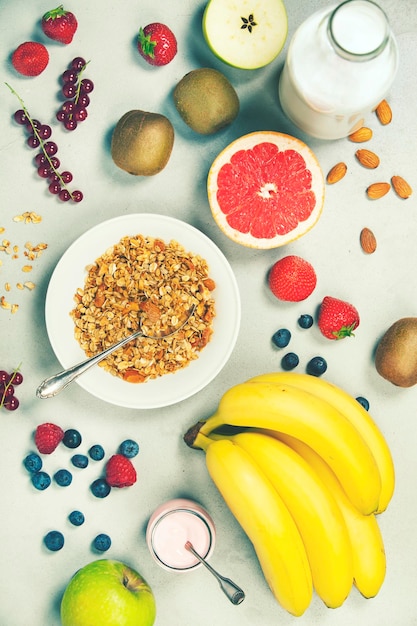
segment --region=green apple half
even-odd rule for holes
[[[210,0],[206,6],[203,16],[203,33],[207,43],[214,54],[227,64],[242,69],[257,69],[270,63],[279,53],[283,47],[287,37],[288,28],[287,13],[282,0]]]
[[[64,593],[61,604],[61,618],[62,626],[152,626],[155,620],[156,612],[156,606],[153,594],[149,586],[139,573],[123,563],[115,560],[101,559],[90,563],[78,570],[70,581]]]

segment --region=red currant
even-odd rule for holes
[[[61,177],[62,181],[66,184],[70,183],[72,181],[73,177],[72,173],[68,171],[65,171],[61,173]]]
[[[44,144],[44,145],[45,152],[50,156],[52,156],[56,154],[58,150],[58,147],[56,143],[51,141],[49,141]]]
[[[4,403],[4,408],[10,411],[12,411],[16,410],[19,406],[19,400],[14,396],[10,396]]]
[[[44,140],[49,139],[52,133],[52,130],[50,126],[48,125],[41,125],[41,126],[38,131],[40,137]]]
[[[83,108],[79,108],[81,109],[76,110],[74,116],[75,114],[75,119],[78,121],[83,121],[87,118],[88,114],[87,109]]]
[[[60,200],[65,202],[70,200],[71,198],[71,196],[68,190],[67,189],[63,189],[58,193]]]
[[[38,148],[40,145],[40,140],[34,135],[30,135],[27,140],[27,145],[31,148]]]
[[[39,176],[42,178],[48,178],[51,172],[51,168],[50,168],[49,164],[47,165],[41,165],[38,169],[37,171]]]
[[[21,125],[26,125],[26,124],[28,121],[28,119],[25,112],[21,109],[19,110],[17,110],[14,114],[14,118],[17,123]]]
[[[77,88],[75,84],[69,83],[67,83],[63,85],[62,92],[64,96],[64,97],[69,99],[75,97],[77,90]]]
[[[65,83],[76,83],[78,75],[77,72],[70,69],[63,71],[62,78]]]
[[[14,386],[22,384],[23,380],[23,376],[20,371],[15,371],[14,373],[10,375],[9,380]]]
[[[53,181],[55,182],[50,183],[49,187],[48,188],[50,193],[56,195],[60,193],[61,189],[61,185],[57,182]]]
[[[82,79],[80,85],[81,85],[81,89],[80,89],[82,94],[87,94],[92,92],[94,88],[94,84],[92,80],[88,79]]]
[[[77,203],[82,201],[83,199],[83,195],[81,191],[80,190],[76,190],[72,192],[71,196],[73,201]]]
[[[72,60],[71,64],[71,68],[77,71],[78,72],[86,65],[86,61],[81,57],[76,57]]]

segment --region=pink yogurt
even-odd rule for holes
[[[208,558],[214,549],[215,535],[214,523],[208,513],[199,505],[193,501],[185,499],[174,499],[160,506],[154,513],[149,521],[146,534],[147,543],[153,557],[160,566],[166,569],[180,571],[186,571],[197,567],[202,564],[185,548],[185,542],[190,541],[195,549],[203,558]]]

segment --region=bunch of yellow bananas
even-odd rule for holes
[[[338,387],[318,377],[290,372],[280,372],[260,375],[230,389],[223,395],[215,414],[191,427],[184,437],[188,446],[205,450],[208,471],[231,511],[253,544],[265,578],[278,602],[293,615],[301,616],[310,604],[314,590],[328,607],[338,608],[348,596],[353,585],[367,598],[375,596],[383,583],[386,567],[384,545],[376,515],[386,509],[393,495],[395,480],[392,456],[385,439],[369,414],[358,401]]]

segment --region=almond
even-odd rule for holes
[[[331,168],[327,175],[326,180],[328,184],[333,184],[340,181],[345,175],[347,171],[347,166],[344,162],[339,162]]]
[[[392,120],[392,111],[390,106],[384,98],[378,105],[376,109],[376,114],[381,124],[385,125],[389,124]]]
[[[391,179],[392,186],[399,197],[403,199],[407,199],[412,193],[412,189],[405,179],[400,176],[393,176]]]
[[[360,234],[360,243],[362,248],[365,253],[370,254],[374,253],[377,247],[376,239],[374,233],[370,229],[365,227],[362,230]]]
[[[388,193],[391,187],[389,183],[383,182],[377,182],[379,183],[374,183],[369,186],[366,191],[367,194],[370,199],[378,199],[382,197]]]
[[[353,142],[358,143],[369,141],[372,138],[373,134],[372,130],[370,128],[363,126],[348,136],[348,139]]]
[[[355,155],[361,165],[369,169],[374,169],[379,166],[380,162],[379,157],[375,153],[365,149],[361,149],[356,151]]]

